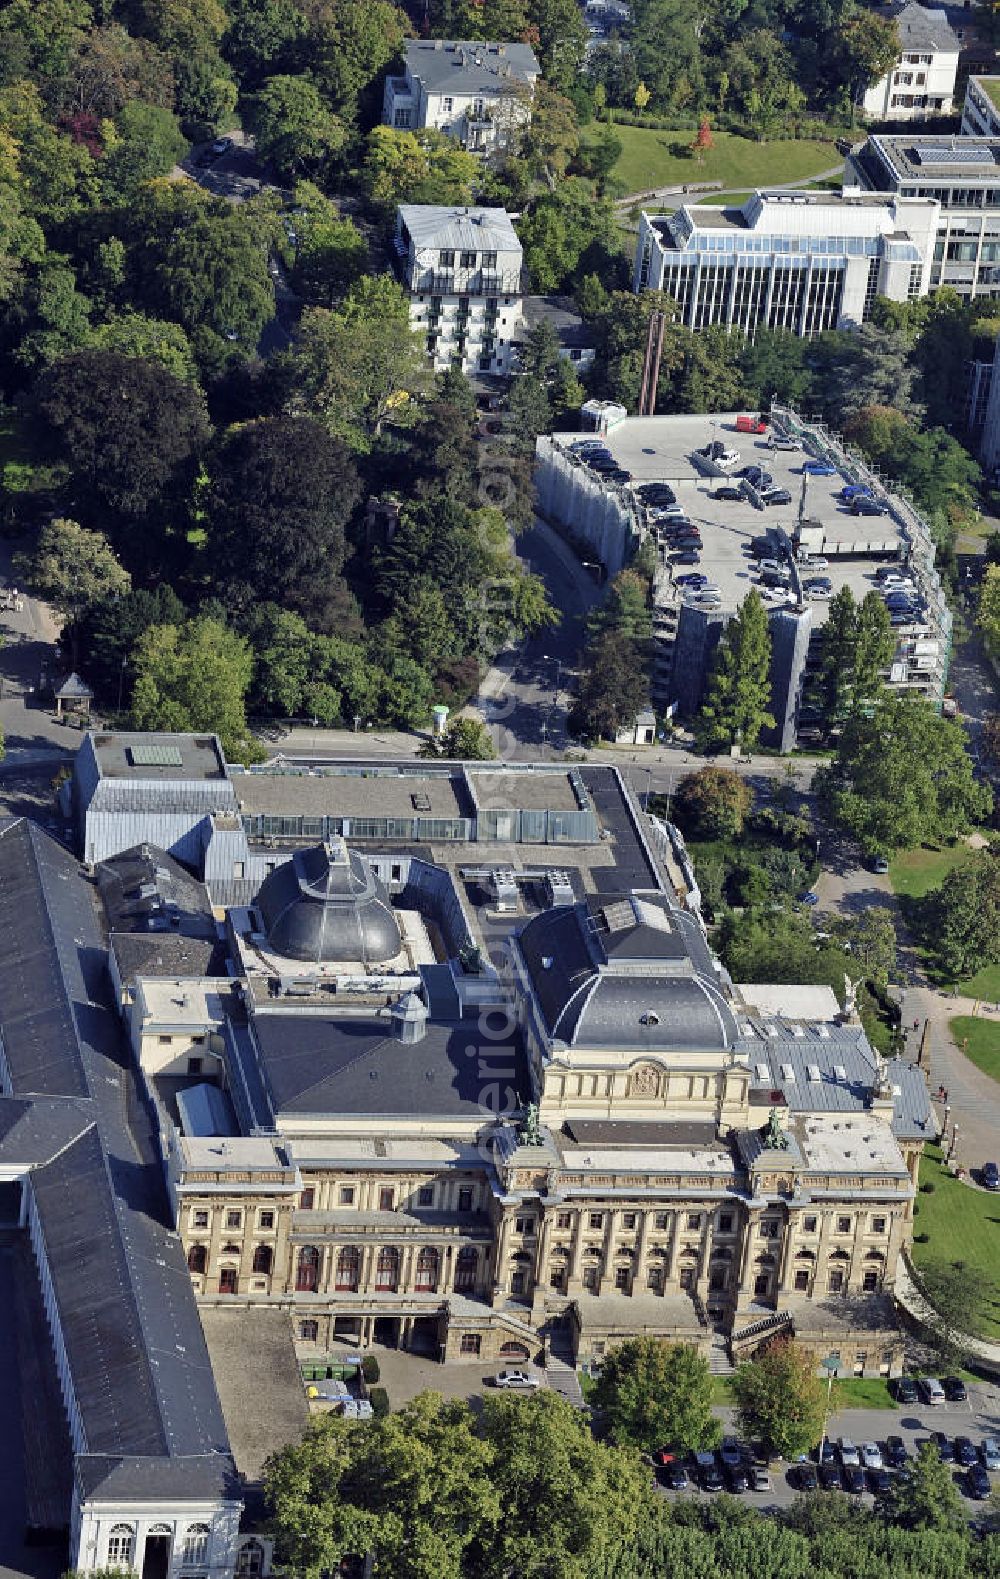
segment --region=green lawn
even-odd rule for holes
[[[711,1379],[712,1385],[712,1400],[714,1406],[729,1407],[735,1406],[735,1399],[733,1393],[731,1377],[714,1375]]]
[[[993,1079],[1000,1081],[1000,1024],[971,1016],[956,1016],[949,1021],[951,1032],[956,1043],[975,1066]]]
[[[890,879],[894,892],[901,897],[913,899],[923,898],[931,889],[937,887],[953,869],[967,859],[971,852],[966,844],[960,843],[955,845],[937,849],[923,847],[906,851],[894,856],[890,862]]]
[[[994,1002],[1000,1001],[1000,965],[989,965],[984,967],[972,977],[960,984],[960,992],[965,996],[984,999]]]
[[[895,1409],[897,1404],[890,1394],[886,1382],[880,1378],[856,1378],[836,1379],[833,1384],[831,1406],[833,1413],[846,1409],[858,1408],[875,1409]]]
[[[942,1153],[937,1145],[928,1145],[921,1160],[920,1183],[932,1182],[935,1187],[933,1194],[919,1193],[915,1230],[929,1235],[927,1243],[914,1243],[913,1256],[918,1268],[937,1261],[962,1262],[977,1268],[995,1283],[1000,1262],[1000,1199],[984,1191],[972,1188],[952,1176],[942,1164]],[[986,1319],[983,1335],[993,1341],[1000,1337],[1000,1292],[994,1303],[994,1314]]]
[[[810,179],[842,162],[831,141],[793,140],[764,144],[730,133],[714,132],[714,147],[705,153],[700,163],[686,152],[694,133],[681,131],[661,131],[615,124],[613,131],[622,144],[622,151],[612,173],[629,195],[664,185],[722,181],[725,187],[738,190]],[[597,123],[583,130],[584,142],[598,135]]]

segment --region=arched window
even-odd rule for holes
[[[427,1246],[419,1252],[416,1267],[415,1286],[417,1290],[435,1292],[437,1288],[439,1277],[440,1256],[436,1248]]]
[[[456,1291],[474,1289],[478,1265],[478,1252],[475,1247],[465,1246],[459,1252],[456,1263],[454,1283]]]
[[[237,1558],[236,1573],[242,1579],[252,1579],[262,1573],[264,1553],[262,1543],[252,1538],[240,1547]]]
[[[271,1246],[261,1244],[256,1246],[253,1257],[252,1269],[254,1273],[271,1274],[273,1259],[273,1251]]]
[[[185,1532],[182,1549],[182,1565],[187,1566],[203,1566],[207,1563],[210,1528],[205,1524],[193,1524]]]
[[[320,1253],[316,1247],[307,1245],[300,1248],[297,1261],[296,1278],[296,1291],[315,1292],[318,1286],[319,1274]]]
[[[112,1528],[109,1536],[107,1554],[108,1566],[130,1568],[133,1562],[134,1546],[134,1528],[127,1524],[116,1524]]]
[[[189,1271],[193,1274],[204,1274],[207,1269],[207,1247],[203,1244],[194,1244],[189,1249],[187,1261]]]
[[[340,1250],[337,1261],[335,1284],[336,1289],[342,1291],[357,1291],[359,1284],[360,1253],[356,1247],[345,1247]]]
[[[375,1286],[377,1290],[386,1291],[397,1291],[399,1283],[399,1252],[397,1248],[390,1246],[382,1246],[379,1251],[376,1267]]]

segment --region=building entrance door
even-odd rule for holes
[[[170,1553],[170,1532],[156,1530],[146,1535],[142,1569],[142,1579],[167,1579]]]
[[[400,1317],[377,1317],[374,1322],[373,1341],[377,1344],[392,1348],[398,1348],[400,1339]]]

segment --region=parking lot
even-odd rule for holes
[[[877,1443],[884,1456],[886,1440],[890,1435],[901,1438],[909,1460],[915,1457],[921,1442],[928,1440],[933,1432],[943,1433],[952,1445],[956,1437],[968,1437],[981,1453],[981,1443],[987,1438],[1000,1439],[1000,1386],[986,1383],[969,1383],[967,1401],[930,1407],[924,1403],[888,1409],[850,1409],[833,1414],[828,1423],[828,1437],[835,1445],[844,1437],[860,1449],[864,1443]],[[770,1467],[770,1491],[740,1493],[750,1503],[762,1509],[788,1507],[803,1491],[797,1465],[779,1461]],[[984,1504],[968,1496],[967,1470],[955,1464],[952,1468],[953,1477],[972,1519],[982,1514]],[[684,1492],[671,1492],[658,1477],[657,1485],[664,1495],[706,1495],[691,1473]],[[857,1499],[870,1507],[875,1501],[867,1473],[864,1490]],[[726,1433],[735,1430],[733,1410],[721,1410]],[[992,1488],[1000,1488],[1000,1473],[989,1473]],[[817,1454],[811,1455],[812,1470],[817,1469]],[[889,1469],[890,1483],[898,1472]],[[823,1496],[822,1488],[813,1494]]]

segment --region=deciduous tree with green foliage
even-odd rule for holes
[[[822,1434],[825,1415],[825,1388],[816,1373],[816,1357],[787,1337],[771,1341],[755,1359],[737,1367],[732,1383],[741,1431],[748,1439],[762,1442],[766,1449],[790,1460],[816,1447]]]
[[[682,779],[673,801],[677,818],[684,830],[701,839],[736,839],[741,834],[753,803],[753,794],[745,779],[733,770],[714,766],[707,766]]]
[[[590,740],[614,739],[620,730],[630,725],[649,703],[649,683],[644,645],[621,631],[610,629],[603,632],[591,646],[568,722],[572,732]]]
[[[689,1451],[714,1446],[722,1432],[713,1412],[712,1381],[707,1361],[691,1343],[670,1343],[651,1336],[624,1340],[605,1357],[592,1401],[602,1410],[613,1440],[648,1453],[666,1445]]]
[[[475,155],[468,152],[453,138],[432,128],[411,131],[377,125],[368,136],[362,175],[370,203],[389,221],[400,204],[470,204],[482,173],[482,168]]]
[[[915,1460],[910,1463],[907,1474],[894,1480],[889,1494],[881,1500],[880,1509],[882,1516],[905,1529],[942,1532],[962,1530],[966,1523],[966,1515],[959,1492],[953,1481],[951,1465],[943,1462],[935,1443],[924,1441],[919,1443]]]
[[[321,176],[328,172],[330,163],[345,144],[345,127],[324,101],[316,86],[308,77],[299,75],[280,75],[271,78],[262,85],[249,104],[248,122],[255,136],[258,151],[273,167],[280,180],[291,183],[305,176]]]
[[[922,930],[936,959],[952,981],[971,975],[983,966],[1000,962],[1000,860],[992,848],[975,853],[948,874],[940,886],[930,892],[922,903]]]
[[[456,760],[492,760],[497,755],[488,727],[481,721],[471,717],[460,717],[450,720],[440,741],[432,741],[418,754]]]
[[[23,568],[35,589],[69,622],[76,621],[93,605],[128,592],[132,580],[118,560],[103,534],[83,528],[76,521],[57,517],[42,527],[35,551],[24,563]],[[74,645],[72,657],[75,666],[77,653]]]
[[[955,838],[989,816],[993,797],[988,786],[977,781],[961,724],[941,717],[927,701],[912,697],[890,697],[870,714],[857,713],[848,720],[831,766],[819,770],[813,783],[828,816],[853,836],[870,855]]]
[[[208,732],[218,734],[228,760],[240,762],[259,760],[265,753],[250,735],[245,716],[245,697],[252,677],[253,657],[249,644],[216,619],[202,616],[191,619],[182,624],[151,627],[139,640],[134,658],[135,679],[132,694],[132,726],[137,729],[176,732]]]
[[[767,612],[757,591],[753,589],[743,601],[737,613],[724,630],[716,652],[697,728],[702,749],[715,751],[737,745],[747,752],[753,752],[759,743],[763,728],[774,726],[775,721],[769,710],[771,643]]]

